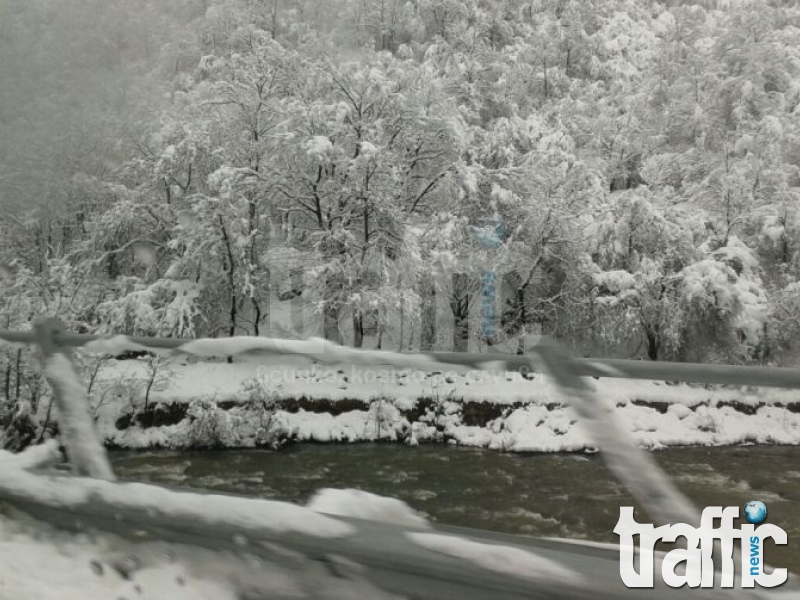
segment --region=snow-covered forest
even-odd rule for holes
[[[167,336],[314,335],[358,347],[397,349],[524,350],[526,334],[551,334],[588,355],[738,363],[792,364],[800,322],[800,10],[794,2],[755,0],[656,1],[610,0],[191,0],[108,2],[100,0],[1,0],[0,10],[0,79],[13,84],[0,86],[0,328],[25,329],[40,315],[58,316],[70,330]],[[0,391],[6,399],[40,396],[41,379],[26,368],[27,350],[2,350]],[[487,314],[485,287],[487,272],[498,282]],[[487,227],[499,235],[498,243],[485,244]],[[497,328],[484,327],[489,313]]]

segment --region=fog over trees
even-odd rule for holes
[[[72,330],[168,336],[319,335],[348,345],[400,349],[523,350],[526,334],[551,333],[585,353],[650,359],[792,364],[800,322],[800,134],[800,10],[794,2],[763,1],[501,0],[133,0],[124,2],[0,0],[0,260],[0,327],[20,330],[42,314],[57,316]],[[6,349],[0,358],[6,399],[37,392],[39,379],[20,366],[21,352]],[[497,335],[483,340],[481,280],[489,271],[497,276]],[[499,224],[500,245],[481,243],[481,230]]]

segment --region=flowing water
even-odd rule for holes
[[[569,454],[516,454],[477,449],[429,445],[411,447],[387,444],[323,445],[296,445],[280,451],[112,452],[114,469],[122,479],[210,489],[249,496],[305,503],[317,489],[325,487],[360,489],[382,495],[400,498],[435,522],[521,534],[578,538],[613,543],[619,541],[612,531],[618,519],[620,506],[635,505],[623,487],[608,472],[599,455]],[[761,500],[768,506],[768,521],[784,529],[788,536],[788,546],[767,545],[765,553],[770,564],[800,572],[800,446],[741,446],[709,448],[674,448],[654,453],[655,458],[696,506],[742,506],[750,500]],[[648,518],[637,508],[637,521],[648,522]]]

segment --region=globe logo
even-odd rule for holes
[[[760,501],[750,501],[745,505],[744,510],[745,519],[752,524],[760,524],[767,518],[767,509],[765,504]]]

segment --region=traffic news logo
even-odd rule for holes
[[[746,504],[744,511],[746,522],[740,529],[733,528],[734,520],[741,516],[739,507],[707,507],[703,510],[699,528],[683,523],[655,527],[651,524],[640,524],[635,521],[632,507],[621,507],[619,520],[614,531],[620,538],[620,575],[624,584],[630,588],[652,588],[654,584],[654,546],[658,540],[669,543],[685,538],[685,547],[671,550],[661,558],[661,576],[668,586],[677,588],[681,586],[711,588],[715,585],[715,566],[712,556],[716,544],[719,550],[720,584],[722,588],[734,588],[736,570],[734,558],[734,541],[741,540],[741,588],[753,588],[755,584],[767,588],[779,586],[788,580],[787,568],[774,568],[771,573],[765,573],[764,542],[769,537],[776,544],[787,545],[787,533],[774,524],[762,524],[767,514],[766,506],[760,500]],[[634,536],[639,536],[639,571],[635,569],[636,542]],[[676,574],[676,568],[683,563],[685,567]],[[720,526],[715,528],[714,523],[719,518]]]

